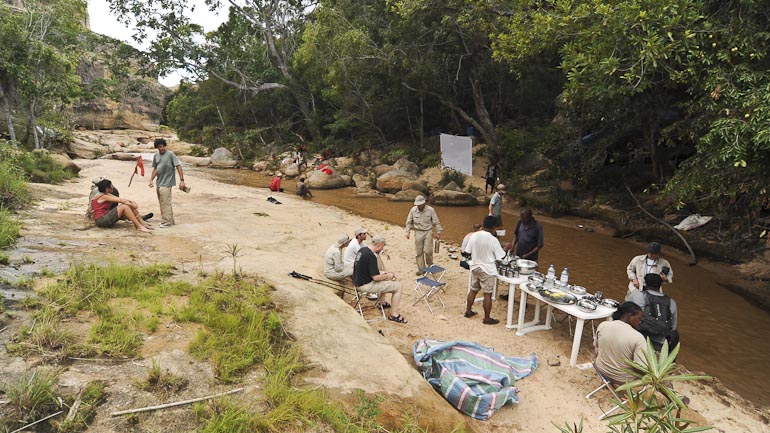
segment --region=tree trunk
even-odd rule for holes
[[[485,104],[483,93],[477,80],[469,76],[469,80],[473,94],[474,101],[476,112],[479,122],[484,127],[479,129],[493,155],[499,155],[499,138],[496,132],[496,128],[490,116]]]
[[[37,131],[37,128],[35,112],[35,99],[33,98],[29,105],[29,128],[32,135],[34,144],[36,149],[41,149],[39,138]]]
[[[13,119],[11,111],[6,92],[5,93],[1,85],[0,87],[0,101],[2,101],[2,106],[5,117],[7,123],[7,127],[8,131],[11,141],[16,141],[16,136],[14,127],[13,123]]]

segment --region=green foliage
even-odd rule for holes
[[[439,182],[439,186],[445,186],[451,182],[453,182],[463,189],[465,182],[466,176],[458,171],[451,169],[447,169],[442,171],[442,176]]]
[[[53,422],[56,431],[62,433],[74,433],[86,431],[96,415],[97,408],[105,401],[105,390],[106,384],[102,381],[93,381],[88,383],[80,395],[80,406],[72,419],[67,419]]]
[[[7,402],[6,410],[3,411],[3,416],[0,420],[0,428],[11,431],[50,414],[60,410],[55,387],[57,379],[56,375],[40,371],[25,373],[15,378],[6,378],[0,389]]]
[[[163,396],[170,394],[174,394],[185,389],[189,382],[186,378],[179,376],[161,368],[159,361],[153,359],[149,368],[145,379],[137,384],[139,388],[145,391],[157,393]]]
[[[18,209],[29,202],[30,198],[24,178],[25,176],[22,164],[25,153],[17,146],[4,140],[0,140],[0,208],[13,209]]]
[[[14,244],[20,235],[20,229],[21,227],[16,217],[12,215],[9,211],[3,208],[0,208],[0,248],[5,248]]]
[[[40,152],[28,152],[22,160],[22,169],[28,174],[28,178],[30,182],[57,184],[76,176],[76,173],[66,170],[62,165],[56,162],[46,151]]]

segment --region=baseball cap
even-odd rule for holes
[[[382,243],[383,245],[387,245],[386,240],[384,237],[385,236],[380,236],[378,235],[373,238],[371,242],[372,242],[372,244]]]
[[[102,180],[105,178],[101,176],[97,176],[99,177],[94,177],[92,180],[92,184],[96,185],[97,184]]]
[[[337,246],[341,246],[350,241],[350,239],[348,235],[346,234],[344,234],[340,236],[337,241]]]
[[[645,284],[644,284],[646,288],[654,289],[656,290],[660,288],[662,284],[662,279],[660,275],[651,273],[650,274],[646,274],[644,278]]]
[[[418,205],[418,206],[426,203],[426,200],[424,196],[420,195],[419,195],[415,198],[414,203],[414,205]]]
[[[659,243],[655,242],[650,242],[646,249],[647,254],[648,253],[659,254],[661,251],[661,246]]]
[[[362,227],[358,228],[354,231],[354,234],[356,237],[360,235],[360,234],[364,234],[368,233],[367,229]]]

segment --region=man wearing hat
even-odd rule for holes
[[[284,191],[282,187],[281,188],[282,173],[278,172],[277,172],[271,182],[269,186],[270,191],[277,192],[282,192]]]
[[[414,199],[414,204],[409,213],[405,224],[406,238],[409,239],[411,231],[415,230],[415,247],[416,253],[417,275],[423,275],[423,269],[433,264],[433,250],[434,252],[433,237],[438,241],[443,230],[435,211],[431,206],[427,206],[425,196],[419,195]]]
[[[338,238],[337,242],[328,248],[324,256],[324,275],[331,280],[340,281],[352,275],[352,268],[350,268],[349,272],[345,269],[342,257],[342,249],[348,246],[351,240],[347,234],[343,234]]]
[[[362,292],[373,293],[378,295],[379,301],[384,308],[391,308],[388,316],[388,320],[400,323],[406,323],[406,320],[398,312],[401,297],[400,288],[400,283],[396,282],[397,277],[394,273],[381,271],[378,266],[377,256],[384,248],[386,244],[385,238],[381,236],[375,236],[370,246],[361,247],[356,256],[354,264],[354,269],[352,277],[354,285]],[[383,303],[383,294],[392,293],[391,304]]]
[[[679,334],[677,329],[678,315],[677,302],[661,292],[661,287],[663,280],[659,273],[649,273],[644,276],[643,291],[634,290],[627,295],[625,300],[639,305],[644,312],[644,316],[638,329],[645,337],[649,337],[657,351],[661,349],[664,342],[668,341],[670,350],[679,343]]]
[[[354,231],[354,238],[350,242],[344,252],[343,261],[346,271],[352,273],[355,259],[357,254],[367,237],[368,232],[366,228],[360,227]]]
[[[669,262],[660,256],[661,246],[658,242],[650,242],[647,247],[645,254],[637,256],[632,259],[627,267],[627,276],[629,280],[629,293],[635,290],[638,291],[642,290],[642,286],[639,281],[645,276],[651,273],[660,275],[663,282],[673,282],[673,271]]]
[[[489,215],[495,217],[497,222],[497,229],[503,229],[502,218],[503,196],[507,193],[505,184],[499,184],[496,191],[491,198],[488,208],[489,208]]]

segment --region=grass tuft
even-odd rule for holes
[[[137,386],[144,391],[157,393],[163,395],[174,394],[185,389],[189,383],[188,379],[174,374],[167,370],[164,371],[157,360],[153,359],[150,368],[148,369],[146,378],[142,381],[137,383]]]
[[[53,389],[57,380],[56,375],[37,371],[30,373],[25,373],[11,382],[3,384],[1,389],[7,402],[0,424],[0,428],[10,426],[12,431],[14,426],[19,427],[59,410],[58,397]]]

